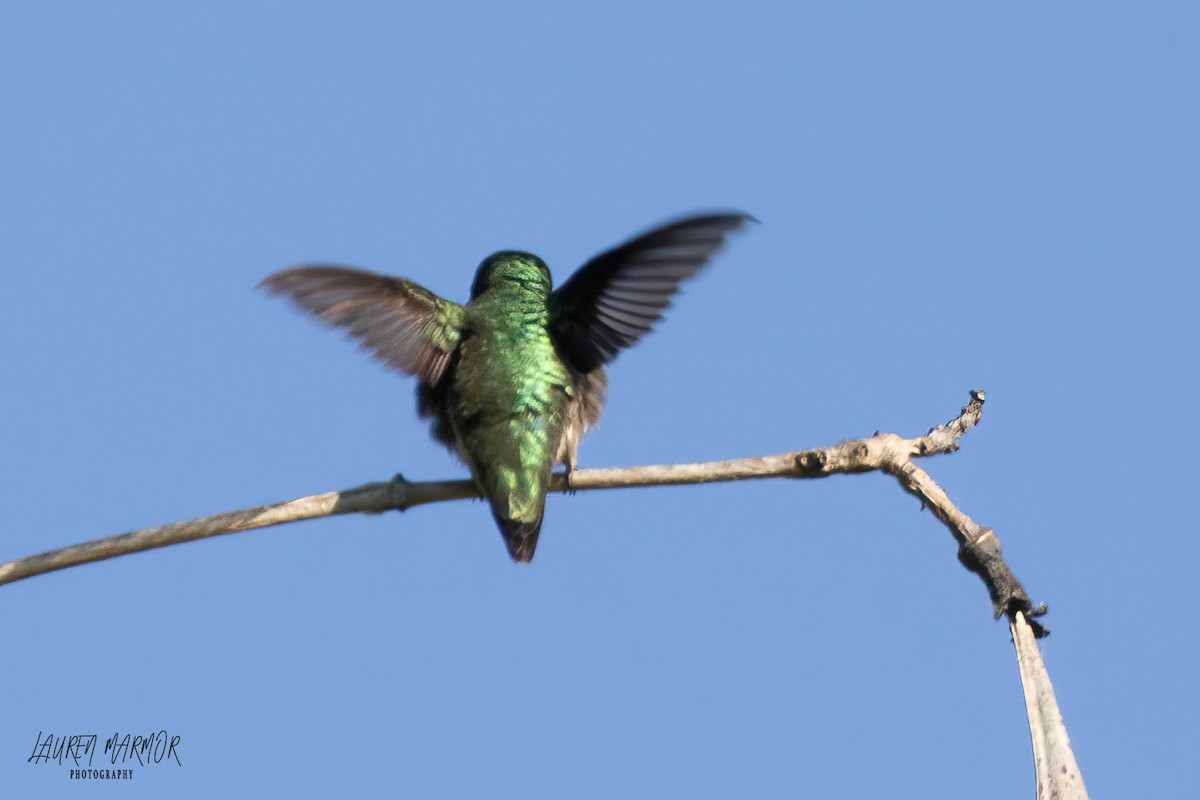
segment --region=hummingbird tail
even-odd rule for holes
[[[531,522],[517,520],[505,519],[497,514],[493,513],[494,518],[504,537],[508,551],[513,561],[519,563],[528,563],[532,560],[536,547],[543,519],[544,508],[538,515],[537,519]]]

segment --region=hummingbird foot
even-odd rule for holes
[[[566,486],[566,494],[569,496],[574,496],[577,491],[572,482],[572,477],[574,470],[574,465],[569,462],[564,465],[564,479]]]

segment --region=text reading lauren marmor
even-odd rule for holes
[[[67,777],[72,780],[132,780],[137,769],[156,765],[169,764],[182,765],[179,754],[181,736],[168,734],[165,729],[145,735],[115,733],[104,741],[103,748],[97,760],[99,736],[94,734],[64,735],[60,736],[39,731],[32,752],[26,762],[33,764],[54,764],[67,768]]]

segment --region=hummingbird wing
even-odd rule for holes
[[[258,286],[274,294],[286,296],[297,306],[327,325],[344,328],[374,357],[388,366],[418,377],[425,383],[435,386],[441,378],[462,335],[463,307],[439,296],[411,281],[338,266],[314,265],[286,269],[268,276]]]
[[[727,235],[754,218],[741,212],[687,217],[657,228],[592,258],[551,294],[550,328],[561,353],[577,369],[585,373],[612,361],[621,350],[632,345],[652,329],[683,280],[694,275],[723,244]]]

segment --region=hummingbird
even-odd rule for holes
[[[285,297],[326,325],[342,328],[383,365],[417,378],[418,415],[431,420],[433,438],[444,444],[466,464],[481,495],[487,500],[513,562],[531,562],[543,522],[545,501],[554,465],[564,465],[568,481],[576,466],[579,440],[601,417],[607,384],[604,367],[651,330],[683,282],[703,267],[731,234],[754,218],[741,212],[688,216],[650,230],[592,258],[555,289],[546,262],[532,253],[514,250],[496,251],[479,263],[466,304],[454,303],[409,280],[346,267],[322,264],[297,266],[268,275],[258,287]]]

